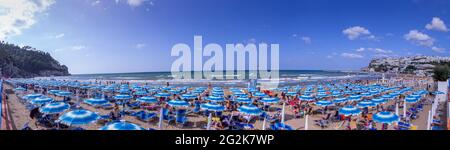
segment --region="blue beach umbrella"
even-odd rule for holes
[[[188,99],[189,100],[197,98],[197,96],[192,94],[184,94],[180,96],[184,99]]]
[[[189,105],[189,103],[183,100],[171,100],[167,102],[168,105],[172,107],[188,107]]]
[[[297,94],[297,92],[287,92],[286,95],[291,96],[296,96]]]
[[[153,96],[157,97],[168,97],[171,95],[168,93],[158,93]]]
[[[314,101],[315,100],[312,96],[308,95],[301,95],[300,98],[300,100],[307,101]]]
[[[324,107],[329,106],[330,106],[334,103],[331,102],[326,100],[320,100],[314,103],[318,106]]]
[[[435,95],[442,94],[446,94],[444,92],[440,91],[435,91],[431,93]]]
[[[340,103],[348,101],[347,100],[347,98],[343,97],[339,97],[341,98],[335,98],[333,101],[333,103]]]
[[[39,97],[34,99],[33,100],[32,98],[31,103],[35,105],[40,105],[48,103],[54,100],[52,99],[54,98],[46,97]]]
[[[225,107],[219,104],[215,103],[206,103],[201,105],[201,109],[205,110],[214,111],[224,111],[225,109]]]
[[[390,99],[394,98],[394,96],[389,94],[384,94],[386,95],[382,95],[381,98],[386,99]]]
[[[91,99],[87,99],[83,101],[84,103],[95,106],[103,105],[108,103],[109,101],[105,99],[93,98],[89,98]]]
[[[58,93],[62,91],[60,90],[49,90],[48,93],[51,94],[56,95]]]
[[[347,105],[343,107],[344,108],[339,109],[339,114],[342,114],[346,116],[355,115],[357,115],[361,113],[361,110],[356,107],[355,107],[351,105]]]
[[[256,92],[258,93],[254,93],[253,96],[258,97],[266,97],[267,95],[266,94],[261,92]]]
[[[243,105],[239,107],[238,110],[241,113],[251,115],[260,115],[262,112],[262,110],[254,105]]]
[[[148,92],[144,91],[137,91],[133,94],[135,95],[139,95],[140,96],[148,94]]]
[[[63,97],[69,96],[73,93],[66,91],[61,91],[56,93],[55,94],[55,95]]]
[[[52,102],[54,103],[49,103],[40,108],[39,109],[40,112],[46,114],[54,114],[64,112],[64,111],[69,109],[70,107],[67,103],[61,102]]]
[[[69,126],[74,125],[81,125],[88,124],[94,122],[101,117],[97,114],[91,111],[85,110],[79,109],[81,110],[76,110],[68,112],[59,117],[60,118],[56,121],[59,122],[60,122]]]
[[[116,122],[108,124],[99,129],[100,130],[146,130],[138,125],[131,123],[130,123],[123,121],[119,121],[121,122]]]
[[[242,103],[251,103],[252,101],[250,98],[246,97],[237,97],[239,98],[235,98],[235,101]]]
[[[373,114],[373,119],[375,122],[384,123],[390,124],[394,122],[398,122],[400,118],[395,114],[391,112],[385,111],[381,112],[380,112],[374,115]]]
[[[372,102],[376,104],[382,104],[388,102],[383,98],[374,98],[370,100],[372,101]]]
[[[372,107],[376,106],[376,104],[369,100],[364,100],[360,102],[356,105],[361,108],[368,107]]]
[[[274,103],[278,103],[279,102],[279,98],[273,97],[264,97],[266,98],[262,98],[262,100],[259,100],[262,102],[267,104]]]
[[[216,102],[220,102],[224,101],[224,98],[220,96],[209,96],[205,99]]]
[[[155,97],[151,97],[147,96],[145,97],[141,97],[136,99],[136,101],[144,103],[154,103],[158,102],[156,98]]]
[[[120,100],[123,100],[132,99],[132,96],[123,94],[118,94],[120,95],[116,95],[115,94],[114,99]]]
[[[348,98],[348,100],[352,101],[356,101],[361,100],[361,96],[359,95],[350,95]]]
[[[29,94],[27,95],[26,95],[21,98],[26,99],[28,100],[37,98],[43,96],[42,94]]]
[[[22,87],[19,87],[14,89],[17,91],[26,91],[26,89]]]
[[[415,103],[419,101],[419,98],[411,96],[407,96],[404,100],[406,101],[404,102],[411,103]]]

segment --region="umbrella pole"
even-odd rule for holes
[[[285,104],[283,101],[282,112],[282,116],[281,121],[283,124],[284,126],[285,116]]]
[[[262,130],[265,130],[266,126],[265,128],[266,124],[266,117],[264,117],[262,128]]]
[[[210,113],[208,117],[207,128],[207,130],[210,130],[211,126],[212,117],[212,113]]]
[[[308,120],[309,116],[308,113],[305,117],[305,130],[308,130]]]
[[[425,130],[430,130],[431,126],[431,120],[430,122],[431,118],[431,109],[428,114],[427,127],[428,128]]]
[[[162,130],[163,116],[163,108],[161,108],[160,111],[159,124],[158,123],[159,129],[160,130]]]
[[[406,101],[404,101],[404,102],[403,106],[404,104],[403,109],[403,115],[405,119],[406,117],[406,113],[407,109],[406,106],[407,108]]]
[[[396,105],[395,112],[398,117],[399,115],[399,107],[397,102]]]

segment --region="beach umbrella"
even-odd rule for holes
[[[236,92],[232,94],[234,95],[232,96],[241,97],[247,97],[248,95],[242,92]]]
[[[32,99],[30,102],[35,105],[40,105],[51,102],[52,100],[53,102],[53,98],[47,97],[37,97],[39,98]]]
[[[197,96],[192,94],[184,94],[180,96],[184,99],[188,99],[188,100],[197,98]]]
[[[252,101],[250,98],[246,97],[237,97],[239,98],[235,98],[235,101],[242,103],[251,103]]]
[[[146,130],[138,125],[131,123],[130,123],[123,121],[119,121],[121,122],[117,122],[111,123],[100,128],[99,130]]]
[[[189,105],[189,103],[183,100],[171,100],[167,102],[168,105],[172,107],[188,107]]]
[[[210,101],[219,102],[225,101],[224,100],[224,98],[220,96],[208,96],[206,99]]]
[[[291,96],[296,96],[297,94],[297,92],[287,92],[286,95]]]
[[[49,90],[48,93],[55,95],[60,92],[62,91],[60,90]]]
[[[141,97],[136,99],[136,101],[144,103],[154,103],[158,102],[156,98],[155,97],[145,96],[146,97]]]
[[[39,109],[40,112],[46,114],[54,114],[63,112],[71,107],[66,103],[62,102],[52,102],[54,103],[49,103],[40,108]]]
[[[324,107],[332,105],[333,103],[329,101],[325,100],[320,100],[314,103],[318,106]]]
[[[419,101],[419,98],[410,96],[408,96],[403,100],[407,103],[415,103]]]
[[[327,97],[328,95],[324,92],[319,92],[317,95],[317,97]]]
[[[364,100],[360,102],[356,105],[361,108],[370,107],[376,106],[376,104],[369,100]]]
[[[19,87],[14,89],[17,91],[26,91],[26,89],[22,87]]]
[[[348,100],[352,101],[356,101],[361,100],[361,96],[359,95],[350,95],[348,98]]]
[[[390,99],[394,98],[394,96],[389,94],[384,94],[386,95],[382,95],[381,98],[386,99]]]
[[[370,100],[372,101],[372,102],[376,104],[380,104],[388,102],[383,98],[374,98]]]
[[[91,99],[87,99],[83,101],[84,103],[95,106],[103,105],[108,103],[109,101],[105,99],[93,98],[89,98]]]
[[[169,93],[174,94],[180,94],[182,92],[179,90],[169,90]]]
[[[400,117],[395,114],[391,112],[385,111],[382,112],[380,112],[374,115],[373,114],[373,119],[375,122],[384,123],[390,124],[394,122],[398,122]]]
[[[171,95],[168,93],[158,93],[153,96],[157,97],[168,97]]]
[[[363,92],[365,93],[361,93],[361,96],[367,97],[371,97],[372,95],[372,94],[368,92]]]
[[[419,99],[421,96],[418,94],[412,94],[407,97],[415,98]]]
[[[55,95],[63,97],[69,96],[73,93],[66,91],[61,91],[56,93],[55,94]]]
[[[37,98],[43,96],[42,94],[29,94],[27,95],[26,95],[21,98],[26,99],[28,100]]]
[[[262,110],[254,105],[250,105],[252,104],[248,105],[243,105],[238,108],[238,111],[241,113],[251,115],[260,115],[262,112]]]
[[[256,92],[258,93],[254,93],[253,96],[258,97],[266,97],[267,95],[266,94],[261,92]]]
[[[68,112],[59,117],[60,118],[56,121],[59,122],[60,122],[69,126],[74,125],[81,125],[88,124],[94,122],[101,117],[97,114],[93,112],[88,110],[84,110],[80,109],[81,110],[76,110]]]
[[[144,91],[137,91],[133,94],[135,95],[139,95],[140,96],[148,94],[148,92]]]
[[[114,99],[120,100],[123,100],[132,99],[132,96],[123,94],[118,94],[120,95],[116,95],[115,94]]]
[[[300,100],[307,101],[314,101],[315,100],[312,96],[308,95],[301,95],[300,98]]]
[[[279,102],[279,98],[273,97],[264,97],[264,99],[263,97],[261,101],[260,99],[260,101],[267,104],[274,103],[278,103]]]
[[[225,107],[219,104],[215,103],[206,103],[201,105],[201,109],[205,110],[214,111],[224,111],[225,109]]]
[[[339,114],[342,114],[346,116],[355,115],[357,115],[361,113],[361,110],[356,107],[355,107],[351,105],[347,105],[343,107],[344,108],[339,109]]]
[[[444,92],[440,91],[435,91],[431,93],[435,95],[442,94],[446,94]]]
[[[339,97],[341,98],[335,98],[333,101],[333,103],[340,103],[345,102],[348,100],[344,97]]]

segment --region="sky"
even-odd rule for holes
[[[382,57],[396,57],[422,55],[443,56],[450,56],[450,30],[447,26],[450,21],[450,1],[444,0],[344,0],[338,1],[330,0],[205,0],[37,0],[0,0],[0,39],[21,46],[27,45],[49,53],[62,64],[68,66],[70,74],[169,71],[174,60],[178,58],[170,55],[172,47],[179,43],[186,43],[193,49],[194,36],[199,35],[203,37],[203,44],[216,43],[223,47],[227,44],[244,43],[257,43],[280,44],[280,69],[299,70],[356,70],[368,65],[371,59]]]

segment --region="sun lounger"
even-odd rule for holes
[[[157,114],[155,113],[148,113],[144,111],[143,110],[141,114],[140,112],[137,116],[136,114],[137,119],[145,122],[148,122],[156,118]]]
[[[175,122],[178,124],[184,125],[187,121],[188,120],[186,116],[186,110],[177,110]]]
[[[113,109],[113,105],[108,103],[109,104],[105,104],[101,105],[101,108],[108,110],[109,110]]]
[[[175,118],[174,117],[169,115],[169,110],[164,108],[163,109],[163,120],[166,121],[170,123],[170,122],[175,120]]]
[[[138,102],[133,102],[135,103],[130,103],[126,105],[131,109],[136,109],[140,108],[140,103]]]

